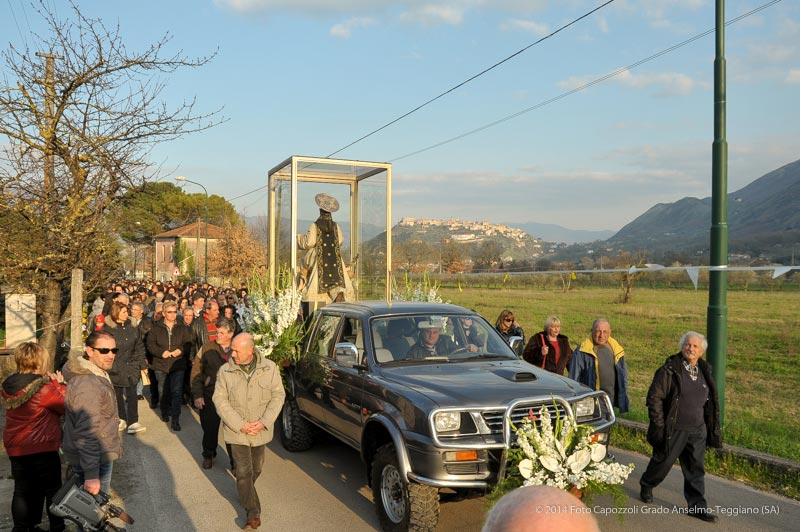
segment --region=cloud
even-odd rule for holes
[[[376,24],[376,20],[369,17],[354,17],[342,23],[337,24],[330,28],[330,36],[346,39],[351,37],[353,30],[360,27],[367,27]]]
[[[665,97],[684,96],[690,94],[698,83],[686,74],[670,72],[635,74],[628,69],[607,80],[610,82],[614,82],[627,87],[639,90],[644,89],[655,89],[656,96]],[[558,82],[558,87],[568,90],[575,89],[603,76],[601,75],[592,75],[588,76],[574,76]]]
[[[550,31],[547,25],[530,20],[522,19],[510,19],[502,23],[500,27],[503,31],[516,30],[522,30],[533,34],[539,37],[542,37],[550,33]]]
[[[607,20],[604,16],[598,16],[596,20],[599,30],[603,33],[608,33],[609,31],[609,26]]]
[[[790,69],[785,79],[785,82],[791,84],[800,84],[800,68],[796,68],[794,69]]]
[[[302,13],[313,16],[343,14],[356,18],[370,15],[392,13],[399,14],[401,21],[430,26],[442,24],[458,25],[463,22],[466,12],[474,9],[491,10],[508,13],[532,13],[547,6],[547,0],[368,0],[214,0],[215,4],[222,8],[246,15],[283,11]]]
[[[401,21],[421,24],[427,26],[442,24],[459,25],[463,22],[465,9],[464,5],[453,5],[430,3],[418,7],[414,7],[404,12],[400,17]]]

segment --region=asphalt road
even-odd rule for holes
[[[245,520],[236,500],[235,484],[223,448],[211,470],[202,470],[200,451],[201,430],[195,413],[183,406],[182,432],[174,433],[141,401],[140,420],[149,430],[134,436],[123,434],[125,456],[115,464],[111,489],[136,521],[128,531],[220,531],[241,529]],[[270,444],[264,471],[257,484],[262,503],[262,531],[355,532],[377,530],[378,523],[359,457],[355,451],[330,437],[323,436],[311,450],[299,454],[284,451],[277,439]],[[707,493],[710,505],[720,513],[720,524],[710,525],[680,514],[675,510],[683,507],[682,476],[676,467],[661,487],[655,489],[655,503],[645,504],[638,501],[638,479],[646,464],[646,457],[613,449],[617,459],[625,463],[633,462],[637,467],[625,487],[629,497],[623,520],[612,514],[609,500],[597,499],[591,507],[604,531],[645,530],[649,532],[685,530],[765,531],[774,530],[796,530],[800,519],[800,503],[755,490],[739,483],[707,476]],[[484,498],[458,500],[445,496],[441,505],[439,531],[479,531],[485,516]],[[0,504],[0,514],[9,515],[10,501],[6,497]],[[0,524],[0,531],[10,529]],[[7,485],[2,493],[10,494]],[[11,520],[0,519],[3,525]]]

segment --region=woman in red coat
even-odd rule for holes
[[[49,357],[45,349],[32,342],[26,342],[16,348],[14,355],[18,370],[3,382],[0,400],[7,410],[3,441],[11,462],[11,468],[15,480],[12,504],[13,532],[32,532],[41,523],[43,502],[49,508],[53,497],[61,486],[61,465],[58,451],[61,440],[60,418],[64,413],[65,388],[61,374],[46,373]],[[48,512],[50,531],[61,532],[65,529],[64,520]]]

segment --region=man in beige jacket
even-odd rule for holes
[[[280,413],[285,397],[285,393],[279,369],[275,363],[255,353],[253,336],[242,332],[233,339],[230,360],[219,369],[216,385],[213,395],[213,402],[223,423],[223,434],[225,442],[231,445],[233,459],[236,465],[235,472],[239,501],[247,513],[244,530],[256,530],[260,525],[261,507],[255,485],[263,466],[267,444],[272,440],[274,423]]]

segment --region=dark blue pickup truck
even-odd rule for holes
[[[606,442],[615,417],[607,395],[560,376],[549,373],[520,360],[493,327],[477,313],[455,305],[426,303],[349,302],[327,305],[315,313],[303,349],[303,357],[286,371],[287,399],[278,424],[282,443],[291,452],[310,448],[316,428],[325,430],[360,452],[383,529],[393,531],[434,531],[439,517],[439,489],[486,490],[503,478],[507,451],[513,437],[511,426],[545,405],[553,418],[573,414],[578,422],[594,426],[598,441]]]

